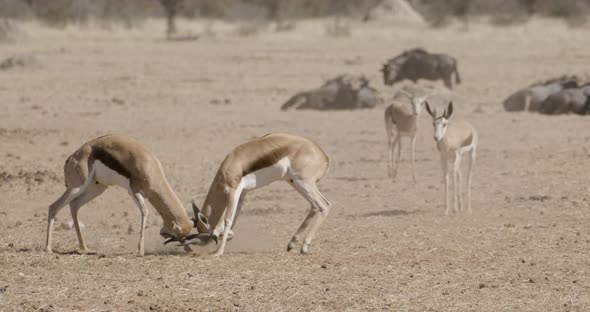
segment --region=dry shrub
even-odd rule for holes
[[[267,28],[268,24],[262,21],[243,21],[245,22],[240,22],[240,23],[236,29],[235,32],[238,36],[252,36],[256,35]]]
[[[29,6],[24,1],[20,0],[0,0],[0,18],[22,19],[31,17],[33,15],[31,10]]]
[[[275,31],[280,32],[287,32],[295,30],[296,26],[297,26],[296,22],[292,21],[286,21],[282,20],[278,22],[277,23],[275,27]]]
[[[584,24],[587,20],[590,9],[590,1],[574,0],[562,0],[558,1],[540,0],[535,10],[540,14],[550,17],[561,18],[565,19],[570,26],[579,26]]]
[[[69,24],[77,24],[82,25],[86,24],[91,20],[98,20],[104,23],[119,23],[127,27],[132,27],[140,23],[144,18],[162,13],[157,1],[149,2],[138,0],[53,0],[49,1],[43,0],[27,0],[28,7],[32,14],[47,25],[58,27],[63,27]]]
[[[16,40],[17,38],[21,36],[22,32],[13,21],[5,19],[0,19],[0,43],[5,42],[12,42]]]
[[[325,31],[328,36],[335,37],[350,37],[351,35],[351,30],[349,22],[339,17],[333,18],[330,22],[325,24]]]

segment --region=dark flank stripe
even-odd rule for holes
[[[287,154],[289,147],[286,146],[281,148],[275,149],[268,153],[262,157],[244,167],[243,170],[242,176],[244,176],[261,169],[273,166],[275,164]]]
[[[118,161],[108,152],[101,148],[96,148],[93,152],[94,158],[102,163],[109,168],[115,171],[126,178],[130,179],[131,173]]]

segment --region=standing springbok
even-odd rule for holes
[[[231,230],[241,209],[246,193],[264,186],[276,181],[286,181],[312,205],[308,214],[288,244],[286,251],[290,251],[299,240],[304,231],[312,224],[304,239],[301,249],[301,254],[306,254],[316,232],[329,213],[332,204],[319,192],[316,184],[325,174],[329,166],[329,159],[325,152],[315,143],[305,138],[287,134],[268,134],[238,146],[225,157],[211,185],[204,203],[202,214],[193,202],[193,207],[196,218],[195,223],[200,234],[189,236],[182,244],[186,246],[190,244],[205,245],[221,236],[221,241],[215,255],[220,256],[224,253],[224,249],[229,236],[233,235]],[[207,239],[202,238],[208,235]]]
[[[64,171],[66,190],[62,196],[49,206],[46,247],[46,252],[52,252],[52,233],[55,216],[65,205],[69,204],[79,243],[79,248],[83,251],[89,251],[82,237],[78,220],[78,212],[81,207],[103,193],[108,186],[117,185],[127,189],[130,195],[141,212],[141,227],[138,251],[139,256],[144,256],[144,235],[148,212],[145,202],[146,197],[165,221],[159,234],[167,238],[173,237],[179,241],[187,236],[195,225],[189,218],[181,202],[166,180],[160,161],[152,152],[133,139],[122,135],[105,135],[86,142],[65,161]]]
[[[411,144],[411,165],[413,181],[416,182],[416,177],[414,164],[415,160],[415,144],[418,127],[418,118],[426,99],[436,91],[434,91],[422,96],[417,96],[408,92],[401,88],[398,93],[394,96],[393,103],[386,108],[384,116],[385,118],[385,125],[388,138],[388,175],[394,179],[396,178],[398,166],[401,157],[401,136],[409,136]],[[397,101],[401,96],[406,96],[410,101],[411,107],[404,103]],[[397,144],[397,156],[394,164],[394,151]]]
[[[471,211],[471,184],[472,170],[475,159],[478,140],[478,135],[474,127],[466,121],[462,120],[449,120],[453,112],[453,103],[449,101],[448,108],[444,110],[443,115],[439,117],[436,116],[436,110],[432,110],[426,101],[426,109],[433,119],[434,134],[434,138],[437,144],[437,148],[440,153],[445,187],[445,198],[446,206],[445,215],[449,214],[450,207],[449,188],[449,173],[448,166],[449,160],[453,161],[453,178],[452,182],[454,206],[454,212],[457,212],[457,201],[461,211],[462,207],[462,194],[460,165],[463,153],[469,152],[467,183],[467,189],[468,211]]]

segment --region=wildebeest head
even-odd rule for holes
[[[383,74],[383,80],[385,85],[391,86],[396,82],[403,79],[399,75],[401,71],[403,66],[407,59],[407,55],[403,54],[390,60],[385,64],[383,66],[381,70]]]

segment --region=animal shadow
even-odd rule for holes
[[[379,216],[386,217],[401,216],[415,214],[421,212],[418,210],[412,210],[408,211],[404,210],[394,209],[392,210],[385,210],[374,212],[372,212],[366,213],[360,216],[365,217],[370,217]]]

